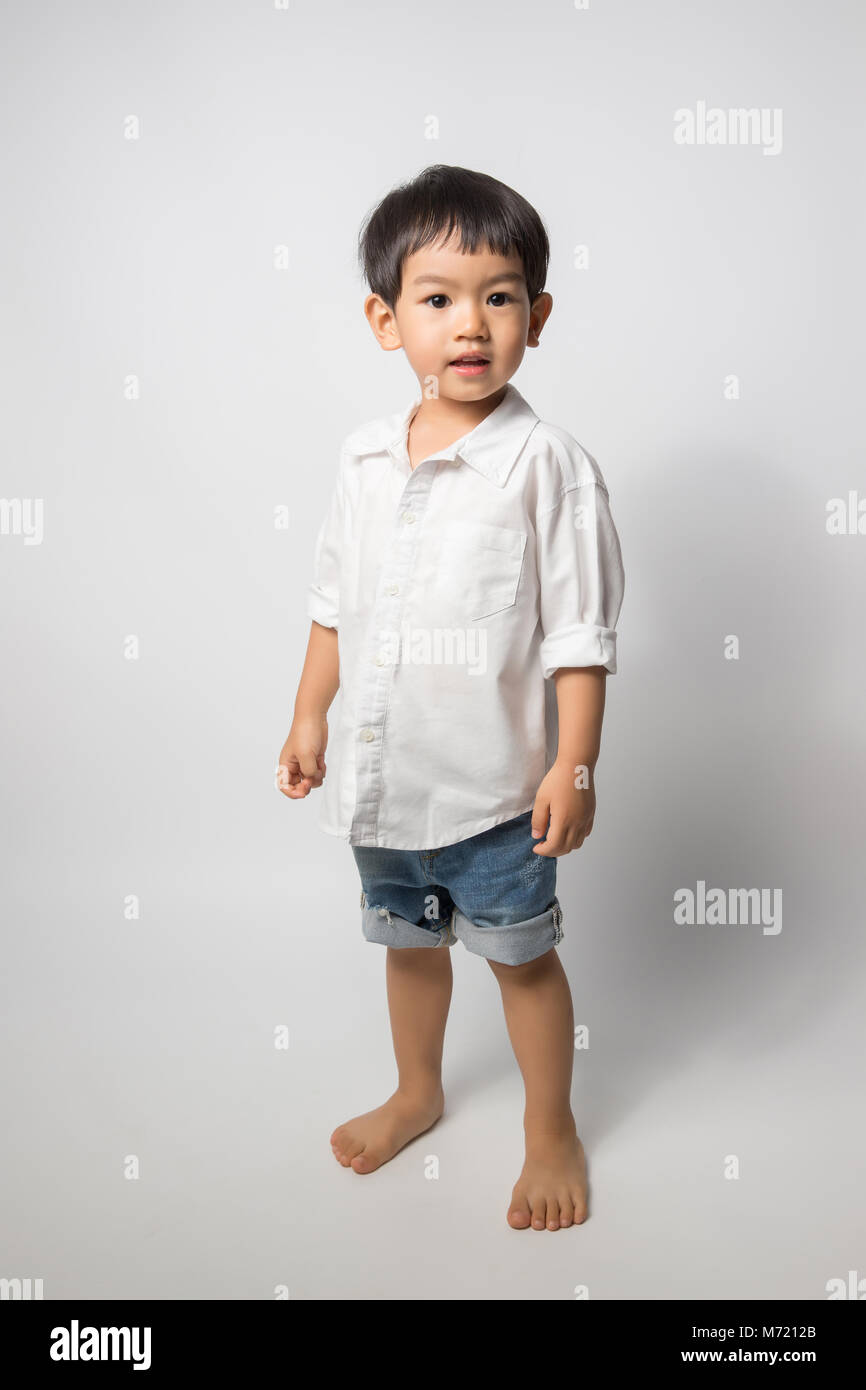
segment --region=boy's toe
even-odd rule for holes
[[[347,1136],[341,1146],[341,1150],[344,1157],[350,1162],[363,1152],[365,1145],[363,1140]]]
[[[544,1229],[546,1222],[546,1201],[543,1197],[535,1200],[532,1204],[532,1226],[536,1229]]]
[[[531,1217],[530,1209],[526,1198],[522,1196],[512,1202],[507,1218],[509,1225],[516,1229],[525,1229],[530,1225]]]
[[[558,1200],[554,1198],[547,1201],[546,1214],[546,1220],[547,1228],[551,1230],[558,1230],[560,1226],[560,1212]]]

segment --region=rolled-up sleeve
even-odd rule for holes
[[[343,528],[343,502],[342,475],[339,474],[332,494],[328,511],[318,531],[314,552],[313,577],[307,591],[307,615],[322,626],[339,629],[340,558],[342,550]]]
[[[543,635],[540,651],[544,679],[550,678],[558,668],[602,666],[611,674],[617,671],[615,629],[624,595],[624,575],[619,538],[610,512],[608,492],[600,478],[589,478],[565,489],[556,504],[536,517],[537,557],[540,593],[540,618]]]

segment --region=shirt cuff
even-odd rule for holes
[[[616,674],[616,630],[589,624],[575,624],[550,634],[542,640],[540,654],[544,678],[549,679],[558,668],[602,666],[612,674]]]
[[[337,607],[319,590],[309,590],[307,597],[307,615],[322,626],[338,629],[338,623],[339,615]]]

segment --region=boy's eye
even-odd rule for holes
[[[488,298],[493,299],[497,298],[509,302],[513,302],[513,297],[508,293],[504,291],[493,292]],[[428,304],[435,300],[447,300],[447,296],[443,293],[430,295],[424,302]],[[437,308],[442,306],[434,303],[433,307]],[[504,307],[501,305],[494,305],[494,307]]]

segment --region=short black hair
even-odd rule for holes
[[[540,215],[519,193],[490,175],[456,166],[438,164],[429,166],[410,181],[394,188],[365,218],[358,239],[359,261],[371,292],[379,294],[392,310],[401,293],[403,267],[407,257],[442,236],[446,241],[455,227],[458,231],[460,252],[471,254],[482,248],[501,255],[517,254],[522,258],[530,305],[545,286],[550,252],[548,236]]]

